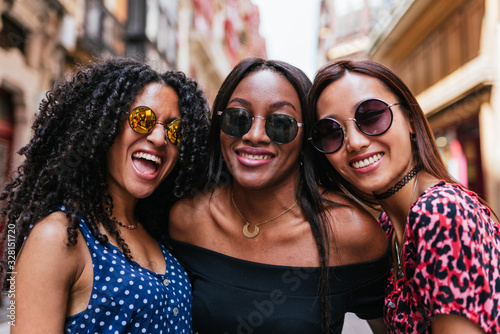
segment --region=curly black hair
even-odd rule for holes
[[[138,201],[136,208],[136,217],[151,234],[160,239],[165,235],[169,209],[179,197],[196,193],[200,187],[199,175],[204,172],[207,164],[207,142],[209,126],[209,108],[206,98],[195,81],[178,71],[168,71],[162,74],[143,63],[136,60],[124,58],[114,58],[84,66],[71,79],[58,83],[46,95],[39,108],[39,113],[32,127],[34,134],[30,142],[18,151],[25,159],[0,195],[4,205],[0,212],[0,220],[4,226],[2,237],[5,250],[1,268],[4,279],[4,290],[8,289],[8,272],[12,271],[8,265],[7,256],[15,248],[16,255],[34,224],[60,206],[64,206],[69,221],[67,246],[76,245],[79,222],[79,214],[83,215],[92,233],[101,244],[106,245],[109,239],[97,231],[100,223],[115,239],[127,258],[131,261],[130,250],[120,235],[112,216],[113,200],[107,192],[107,162],[106,155],[118,134],[134,99],[147,84],[155,82],[167,85],[177,93],[181,119],[181,138],[177,166],[151,195]],[[14,235],[8,235],[14,229]]]

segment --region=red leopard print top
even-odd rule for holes
[[[389,333],[432,333],[431,322],[434,316],[440,314],[456,314],[466,317],[476,323],[487,333],[500,333],[500,224],[493,221],[490,217],[491,211],[479,202],[476,194],[457,185],[447,184],[442,181],[424,192],[411,208],[403,251],[405,278],[398,280],[395,288],[393,273],[390,277],[385,299],[385,322]],[[387,214],[382,213],[379,220],[389,240],[393,229]]]

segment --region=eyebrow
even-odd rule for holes
[[[285,106],[289,106],[290,107],[296,111],[296,110],[295,106],[291,103],[287,101],[279,101],[274,103],[273,102],[270,106],[270,109],[278,109]],[[228,102],[228,104],[229,104],[233,102],[237,102],[243,105],[248,108],[252,106],[251,102],[241,98],[235,98]]]
[[[240,103],[241,104],[247,107],[251,107],[251,103],[248,101],[244,99],[240,98],[234,98],[228,102],[228,105],[234,102]]]

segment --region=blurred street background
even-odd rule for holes
[[[235,65],[245,57],[258,56],[287,61],[301,68],[313,79],[315,71],[330,60],[343,57],[373,59],[394,69],[412,89],[427,116],[448,169],[460,182],[485,198],[496,212],[500,212],[500,126],[500,2],[495,0],[140,0],[0,0],[0,186],[21,162],[17,151],[30,140],[32,123],[39,104],[45,93],[57,79],[73,73],[76,65],[94,59],[118,55],[126,55],[144,60],[156,68],[181,70],[198,81],[211,103],[224,78]],[[369,332],[367,325],[349,314],[343,332],[349,334]],[[0,333],[8,333],[5,301],[0,307]]]

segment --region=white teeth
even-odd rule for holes
[[[382,153],[378,153],[366,159],[354,162],[350,165],[356,169],[366,167],[380,160],[383,155]]]
[[[248,159],[253,160],[267,160],[271,158],[271,156],[267,155],[252,155],[244,153],[240,153],[240,157],[241,156]]]
[[[136,152],[138,153],[134,153],[133,156],[135,158],[148,160],[153,162],[158,165],[161,164],[161,158],[157,156],[143,152]]]

